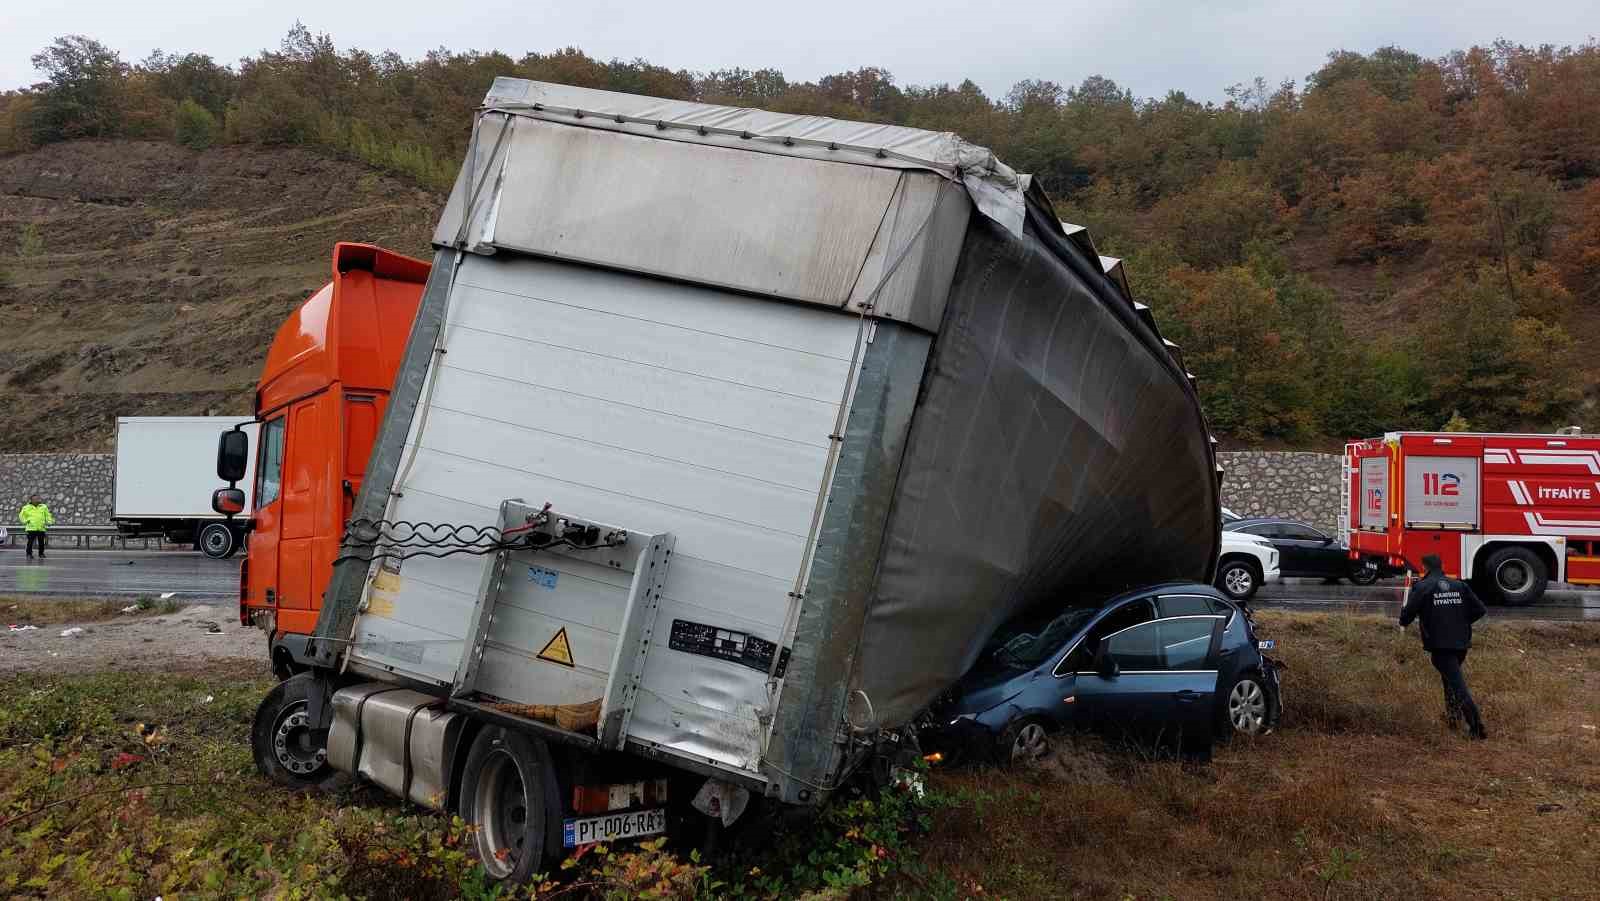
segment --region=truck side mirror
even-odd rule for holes
[[[217,462],[217,474],[220,479],[233,484],[245,478],[249,455],[249,437],[242,429],[236,428],[222,433],[219,439]]]
[[[212,505],[214,512],[228,516],[232,516],[243,512],[246,499],[244,491],[238,488],[231,487],[218,489],[213,492]]]

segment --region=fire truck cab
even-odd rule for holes
[[[1437,553],[1449,575],[1470,581],[1486,602],[1525,605],[1540,599],[1550,581],[1600,585],[1600,437],[1573,435],[1439,433],[1406,432],[1345,445],[1346,508],[1343,527],[1352,557],[1422,572],[1421,557]]]

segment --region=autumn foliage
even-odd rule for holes
[[[1366,54],[1337,51],[1301,83],[1234,85],[1221,103],[1198,101],[1180,91],[1141,99],[1099,75],[1070,88],[1046,80],[1023,80],[1002,98],[989,98],[973,82],[905,87],[872,66],[797,83],[775,70],[674,71],[640,60],[600,62],[573,48],[525,55],[436,51],[419,60],[338,47],[297,24],[277,49],[226,67],[199,53],[153,55],[137,65],[82,35],[61,38],[32,58],[44,81],[0,96],[0,153],[22,152],[53,141],[112,137],[174,140],[198,150],[217,142],[310,145],[445,189],[465,150],[472,113],[494,76],[509,75],[673,98],[896,123],[960,133],[1041,180],[1065,218],[1088,225],[1102,252],[1127,257],[1135,289],[1183,346],[1217,431],[1239,442],[1319,442],[1401,428],[1437,428],[1456,412],[1480,428],[1548,428],[1580,421],[1600,371],[1579,344],[1600,314],[1600,44],[1533,48],[1497,42],[1430,60],[1391,46]]]

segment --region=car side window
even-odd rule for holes
[[[1244,527],[1237,530],[1246,534],[1256,535],[1262,537],[1269,538],[1278,537],[1278,528],[1275,524],[1265,523]]]
[[[1213,599],[1204,596],[1194,595],[1169,595],[1160,597],[1159,602],[1162,617],[1171,617],[1197,615],[1210,615],[1217,612],[1213,606]]]
[[[1055,670],[1058,675],[1080,672],[1089,672],[1093,670],[1093,660],[1100,642],[1104,637],[1121,631],[1135,625],[1152,621],[1156,616],[1150,599],[1142,598],[1113,610],[1092,627],[1086,635]]]
[[[1158,623],[1163,656],[1163,668],[1170,670],[1186,670],[1205,669],[1209,654],[1213,632],[1218,617],[1208,615],[1163,620]]]
[[[1323,541],[1328,537],[1317,530],[1303,525],[1287,525],[1282,527],[1285,537],[1295,540],[1312,541]]]
[[[278,499],[282,485],[282,473],[286,417],[280,417],[266,423],[262,428],[258,467],[258,483],[255,502],[257,509],[264,508]]]
[[[1150,622],[1124,630],[1106,638],[1106,652],[1124,672],[1158,670],[1162,668],[1160,622]]]
[[[1207,615],[1160,620],[1127,629],[1106,638],[1107,652],[1123,672],[1206,669],[1213,632],[1219,617]]]

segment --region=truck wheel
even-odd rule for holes
[[[1487,560],[1486,569],[1492,593],[1509,606],[1524,606],[1532,603],[1544,594],[1548,581],[1548,573],[1544,563],[1534,551],[1519,547],[1507,547],[1493,553]]]
[[[202,552],[208,557],[215,559],[225,559],[234,553],[237,543],[233,531],[226,524],[213,522],[207,524],[200,530],[197,542]]]
[[[329,790],[344,782],[343,776],[326,763],[327,730],[308,729],[309,700],[317,687],[315,677],[307,672],[279,683],[271,690],[258,708],[252,726],[252,751],[258,770],[273,782],[296,791]]]
[[[1224,562],[1218,572],[1215,585],[1231,599],[1237,601],[1245,601],[1252,597],[1260,585],[1261,579],[1253,565],[1243,559],[1233,559]]]
[[[541,740],[497,726],[487,726],[477,734],[465,761],[459,814],[473,828],[477,856],[491,879],[518,885],[543,871],[561,852],[562,811],[557,776],[547,745]]]

